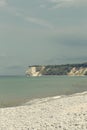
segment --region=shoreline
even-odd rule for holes
[[[40,102],[52,100],[57,99],[65,98],[81,95],[79,96],[86,94],[87,94],[87,91],[85,91],[78,93],[74,93],[66,95],[58,95],[52,96],[40,97],[28,99],[23,99],[23,101],[21,100],[14,103],[11,102],[6,104],[7,103],[2,103],[2,105],[0,105],[0,110],[2,108],[6,109],[4,108],[12,108],[19,107],[23,106],[30,105]],[[14,104],[15,104],[15,105],[14,106]]]
[[[87,91],[83,91],[85,92],[73,94],[68,96],[65,95],[61,96],[47,97],[49,98],[36,99],[32,101],[22,105],[23,106],[12,107],[4,108],[0,108],[0,130],[38,130],[76,130],[86,130],[87,128]]]
[[[42,98],[38,98],[32,99],[27,102],[23,103],[22,106],[36,104],[34,103],[40,102],[52,100],[58,99],[71,97],[84,95],[87,94],[87,91],[82,91],[84,92],[70,94],[68,95],[62,95],[50,96]],[[14,107],[15,107],[15,106],[14,105]]]

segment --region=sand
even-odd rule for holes
[[[41,99],[34,100],[25,104],[21,106],[16,107],[4,108],[0,108],[0,130],[87,130],[87,93],[83,93],[79,94],[76,94],[71,96],[53,97]]]

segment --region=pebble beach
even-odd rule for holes
[[[87,92],[85,92],[83,93],[76,94],[69,96],[61,96],[51,97],[40,99],[33,100],[21,106],[4,108],[0,108],[0,130],[87,130]]]

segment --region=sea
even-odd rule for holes
[[[47,76],[35,77],[17,76],[0,76],[0,107],[7,107],[18,106],[35,99],[49,97],[64,95],[68,96],[69,95],[77,93],[81,93],[82,92],[87,91],[87,77],[85,76]]]

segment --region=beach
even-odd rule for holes
[[[24,104],[21,106],[4,108],[0,108],[0,130],[87,130],[87,92],[83,92],[85,93],[74,94],[70,96],[61,96],[51,97],[40,99],[33,100]]]

